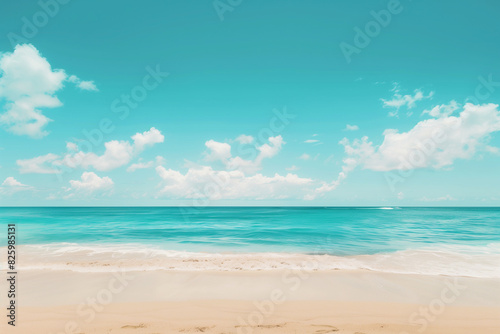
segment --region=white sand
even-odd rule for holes
[[[150,271],[118,273],[85,273],[66,271],[20,271],[18,286],[19,293],[16,328],[8,327],[5,320],[0,323],[1,333],[187,333],[193,332],[220,333],[416,333],[500,333],[500,281],[496,279],[392,274],[363,271],[343,271],[313,272],[291,271],[212,272],[208,271],[186,272]],[[7,283],[2,280],[0,291],[5,291]],[[2,304],[6,305],[6,295],[2,294]]]

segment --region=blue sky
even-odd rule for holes
[[[490,1],[465,1],[459,6],[450,1],[313,1],[200,1],[195,4],[182,1],[123,2],[119,5],[94,1],[13,1],[2,5],[0,45],[0,199],[3,205],[437,205],[499,205],[500,127],[499,99],[500,87],[498,31],[500,26],[496,17],[500,5]]]

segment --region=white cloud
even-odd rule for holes
[[[225,163],[227,163],[228,159],[231,158],[231,148],[230,144],[227,143],[217,142],[213,140],[208,140],[210,141],[205,142],[205,146],[208,148],[209,152],[207,155],[207,160],[210,161],[215,161],[219,160]]]
[[[150,162],[145,162],[135,163],[129,166],[126,170],[128,172],[133,172],[139,169],[145,169],[150,168],[154,166],[154,161],[148,161]]]
[[[132,160],[134,153],[134,147],[129,141],[124,141],[112,140],[104,144],[105,150],[103,154],[99,156],[92,152],[87,153],[80,151],[79,152],[66,154],[62,160],[57,161],[55,165],[64,166],[71,168],[81,167],[87,169],[91,167],[99,171],[108,171],[122,166],[127,164]]]
[[[27,187],[27,186],[18,181],[13,177],[8,177],[3,181],[2,186],[13,187]]]
[[[50,153],[45,155],[29,159],[19,160],[15,161],[20,168],[20,173],[26,173],[47,174],[56,174],[61,172],[59,169],[54,167],[53,164],[60,157],[55,154]]]
[[[254,140],[254,138],[250,135],[246,135],[242,134],[236,138],[236,142],[237,141],[242,144],[251,144]]]
[[[359,130],[359,127],[356,125],[351,125],[347,124],[345,130],[346,131],[354,131]]]
[[[53,70],[46,58],[42,57],[39,52],[32,44],[16,45],[13,52],[0,53],[0,100],[4,100],[4,113],[0,115],[0,122],[8,131],[18,135],[25,135],[35,138],[40,138],[49,134],[44,128],[51,120],[43,114],[41,109],[48,108],[55,108],[63,105],[55,93],[62,89],[67,76],[64,70],[59,69]],[[83,85],[88,87],[88,83]]]
[[[142,133],[137,133],[131,137],[133,142],[113,140],[105,143],[105,151],[101,156],[91,152],[76,151],[76,144],[72,143],[67,143],[67,148],[71,151],[61,158],[57,155],[50,153],[46,155],[24,160],[16,160],[21,173],[39,173],[43,174],[54,173],[60,173],[62,167],[73,168],[82,168],[87,169],[91,167],[99,171],[108,171],[125,165],[131,162],[131,160],[143,151],[147,147],[164,141],[164,137],[159,130],[153,127],[151,129]]]
[[[316,139],[307,139],[309,140],[305,140],[304,143],[316,143],[320,141]]]
[[[81,191],[87,193],[92,193],[98,191],[108,190],[113,187],[113,181],[108,177],[100,177],[92,172],[83,172],[82,177],[81,175],[81,180],[70,180],[71,189],[77,191]]]
[[[218,170],[211,166],[203,166],[191,164],[187,165],[188,169],[184,173],[177,170],[167,169],[162,166],[156,167],[156,171],[162,180],[161,185],[160,195],[164,196],[197,200],[244,199],[269,199],[302,198],[305,192],[310,192],[315,183],[312,179],[299,177],[295,174],[289,173],[285,175],[275,174],[270,177],[257,172],[261,167],[262,160],[274,157],[280,150],[284,142],[282,136],[268,137],[268,143],[255,147],[257,156],[252,160],[246,160],[238,156],[232,157],[230,144],[217,142],[210,140],[204,144],[209,149],[205,156],[210,161],[219,161],[223,163],[224,170]],[[298,168],[294,166],[292,170]]]
[[[299,159],[304,160],[309,160],[311,158],[309,154],[305,153],[303,153],[299,158]]]
[[[443,116],[438,113],[439,118],[427,119],[416,124],[410,131],[401,133],[396,130],[390,129],[384,131],[384,139],[381,145],[375,147],[372,142],[369,142],[367,137],[351,142],[344,138],[342,143],[349,158],[353,159],[353,164],[361,164],[364,168],[377,171],[405,170],[428,167],[439,168],[451,165],[457,159],[471,159],[478,150],[495,151],[495,149],[486,144],[491,133],[500,131],[500,113],[496,104],[475,105],[468,103],[464,107],[459,116]]]
[[[403,192],[399,192],[397,196],[397,198],[401,200],[402,199],[404,199],[404,193]]]
[[[451,196],[449,195],[450,194],[446,195],[442,197],[437,198],[437,201],[455,201],[456,199]]]
[[[285,169],[288,171],[295,171],[300,169],[296,166],[294,165],[293,165],[292,166]]]
[[[265,159],[271,158],[277,154],[281,149],[282,145],[285,143],[281,136],[277,136],[268,138],[269,143],[266,143],[260,146],[255,147],[258,153],[254,160],[248,160],[238,156],[233,157],[231,153],[231,146],[227,143],[223,143],[212,140],[207,141],[205,145],[208,149],[208,153],[205,154],[208,161],[221,161],[225,166],[227,170],[239,170],[249,174],[254,173],[262,168],[262,161]]]
[[[280,199],[292,197],[302,197],[303,187],[310,184],[313,180],[306,178],[301,178],[294,174],[288,174],[284,176],[277,174],[272,177],[268,177],[261,174],[246,176],[243,172],[238,170],[228,171],[217,171],[209,166],[200,166],[196,168],[190,168],[184,175],[181,172],[159,166],[156,170],[158,174],[163,180],[163,186],[161,190],[161,194],[172,197],[180,198],[218,200],[221,199],[242,199],[246,198],[259,199]]]
[[[78,87],[84,90],[97,91],[99,90],[97,88],[93,81],[81,81],[78,85]]]
[[[397,116],[400,108],[404,106],[408,109],[412,109],[416,106],[416,102],[425,99],[431,99],[435,92],[431,92],[427,95],[423,95],[425,94],[419,89],[415,90],[413,95],[403,95],[399,94],[399,89],[396,85],[392,91],[394,91],[394,95],[390,100],[382,99],[381,100],[383,103],[383,107],[388,108],[395,108],[394,111],[389,112],[389,116]]]
[[[166,163],[166,159],[162,156],[156,156],[155,159],[156,165],[160,166],[161,165],[162,165]]]
[[[161,133],[160,131],[153,127],[148,131],[146,131],[142,133],[137,133],[133,136],[131,138],[133,139],[134,143],[134,150],[138,151],[142,151],[145,147],[152,146],[157,143],[161,143],[164,141],[164,137]]]
[[[455,201],[456,199],[451,196],[449,194],[438,198],[427,198],[425,195],[424,197],[420,199],[420,201],[429,202],[433,202],[450,201]]]
[[[332,154],[326,158],[324,162],[324,164],[327,164],[334,163],[334,158],[336,157]]]
[[[5,108],[6,112],[0,115],[0,122],[11,132],[18,135],[27,135],[37,139],[46,135],[47,131],[41,130],[51,120],[43,115],[40,108],[53,108],[63,105],[54,94],[62,88],[66,75],[63,70],[52,70],[51,65],[39,54],[38,50],[31,45],[16,45],[14,52],[0,54],[0,97],[6,100]]]
[[[264,144],[259,147],[256,149],[260,152],[256,159],[259,163],[259,165],[261,161],[266,158],[270,158],[274,156],[280,151],[282,146],[285,142],[283,141],[282,136],[278,135],[280,136],[270,137],[268,138],[269,144]]]
[[[323,182],[321,186],[316,188],[314,191],[314,193],[308,194],[303,198],[306,200],[312,200],[316,198],[319,195],[335,190],[340,184],[347,176],[347,172],[340,172],[335,180],[329,183],[325,182]]]
[[[433,117],[447,117],[449,116],[460,107],[456,101],[453,100],[447,105],[444,104],[436,106],[430,110],[424,110],[422,114],[428,114]]]
[[[78,148],[77,144],[76,144],[72,142],[67,142],[66,145],[67,150],[72,151],[77,151],[78,149]]]
[[[128,172],[133,172],[139,169],[144,169],[151,168],[155,166],[158,166],[163,164],[165,160],[162,156],[157,156],[154,161],[142,162],[135,163],[129,166],[126,170]]]
[[[98,89],[93,81],[82,81],[81,79],[74,75],[70,75],[72,76],[69,76],[68,81],[73,83],[78,87],[83,90],[96,91],[98,91]]]
[[[132,159],[143,151],[147,147],[164,141],[164,137],[159,130],[153,127],[151,129],[142,133],[137,133],[131,137],[134,142],[113,140],[105,143],[105,150],[103,154],[99,156],[92,152],[87,153],[80,151],[79,152],[66,154],[61,161],[56,162],[56,165],[62,165],[71,168],[81,167],[87,169],[91,167],[99,171],[109,171],[128,164]]]
[[[313,194],[308,194],[305,199],[313,200],[316,196],[336,189],[349,173],[359,165],[366,169],[377,171],[406,170],[421,168],[440,168],[452,165],[456,159],[471,159],[479,149],[488,152],[497,152],[496,148],[487,145],[490,134],[500,130],[500,113],[496,104],[475,105],[468,103],[464,107],[459,116],[443,116],[439,113],[434,113],[438,118],[428,119],[417,123],[410,131],[401,133],[396,130],[390,129],[384,131],[384,139],[381,145],[375,147],[366,136],[351,142],[346,138],[339,142],[344,146],[346,155],[343,160],[342,170],[334,181],[322,184]],[[450,200],[450,198],[444,197],[438,200]]]
[[[0,187],[0,194],[6,194],[10,195],[20,191],[33,189],[33,187],[28,186],[18,181],[13,177],[7,177],[3,182]]]

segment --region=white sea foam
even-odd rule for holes
[[[383,272],[410,274],[464,276],[490,278],[500,278],[500,243],[494,243],[484,246],[447,245],[405,250],[395,252],[353,256],[311,255],[295,253],[215,253],[189,252],[156,248],[149,248],[136,244],[112,244],[100,245],[64,243],[56,244],[30,245],[19,246],[20,257],[18,263],[18,270],[38,269],[67,270],[83,272],[95,272],[123,270],[130,271],[148,271],[161,270],[184,271],[237,271],[278,270],[282,269],[327,271],[332,270],[369,270]]]

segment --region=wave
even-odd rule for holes
[[[353,209],[360,210],[401,210],[401,207],[392,207],[388,206],[390,207],[357,207]]]
[[[192,252],[145,247],[138,244],[105,244],[95,245],[91,244],[57,243],[53,244],[27,245],[19,246],[20,258],[18,262],[18,270],[68,270],[82,272],[139,271],[169,270],[174,271],[249,271],[272,270],[298,270],[321,271],[344,270],[368,270],[381,272],[407,274],[460,276],[491,278],[500,278],[500,242],[482,246],[444,245],[414,249],[410,249],[387,253],[351,256],[339,256],[323,254],[277,253],[214,253]]]

